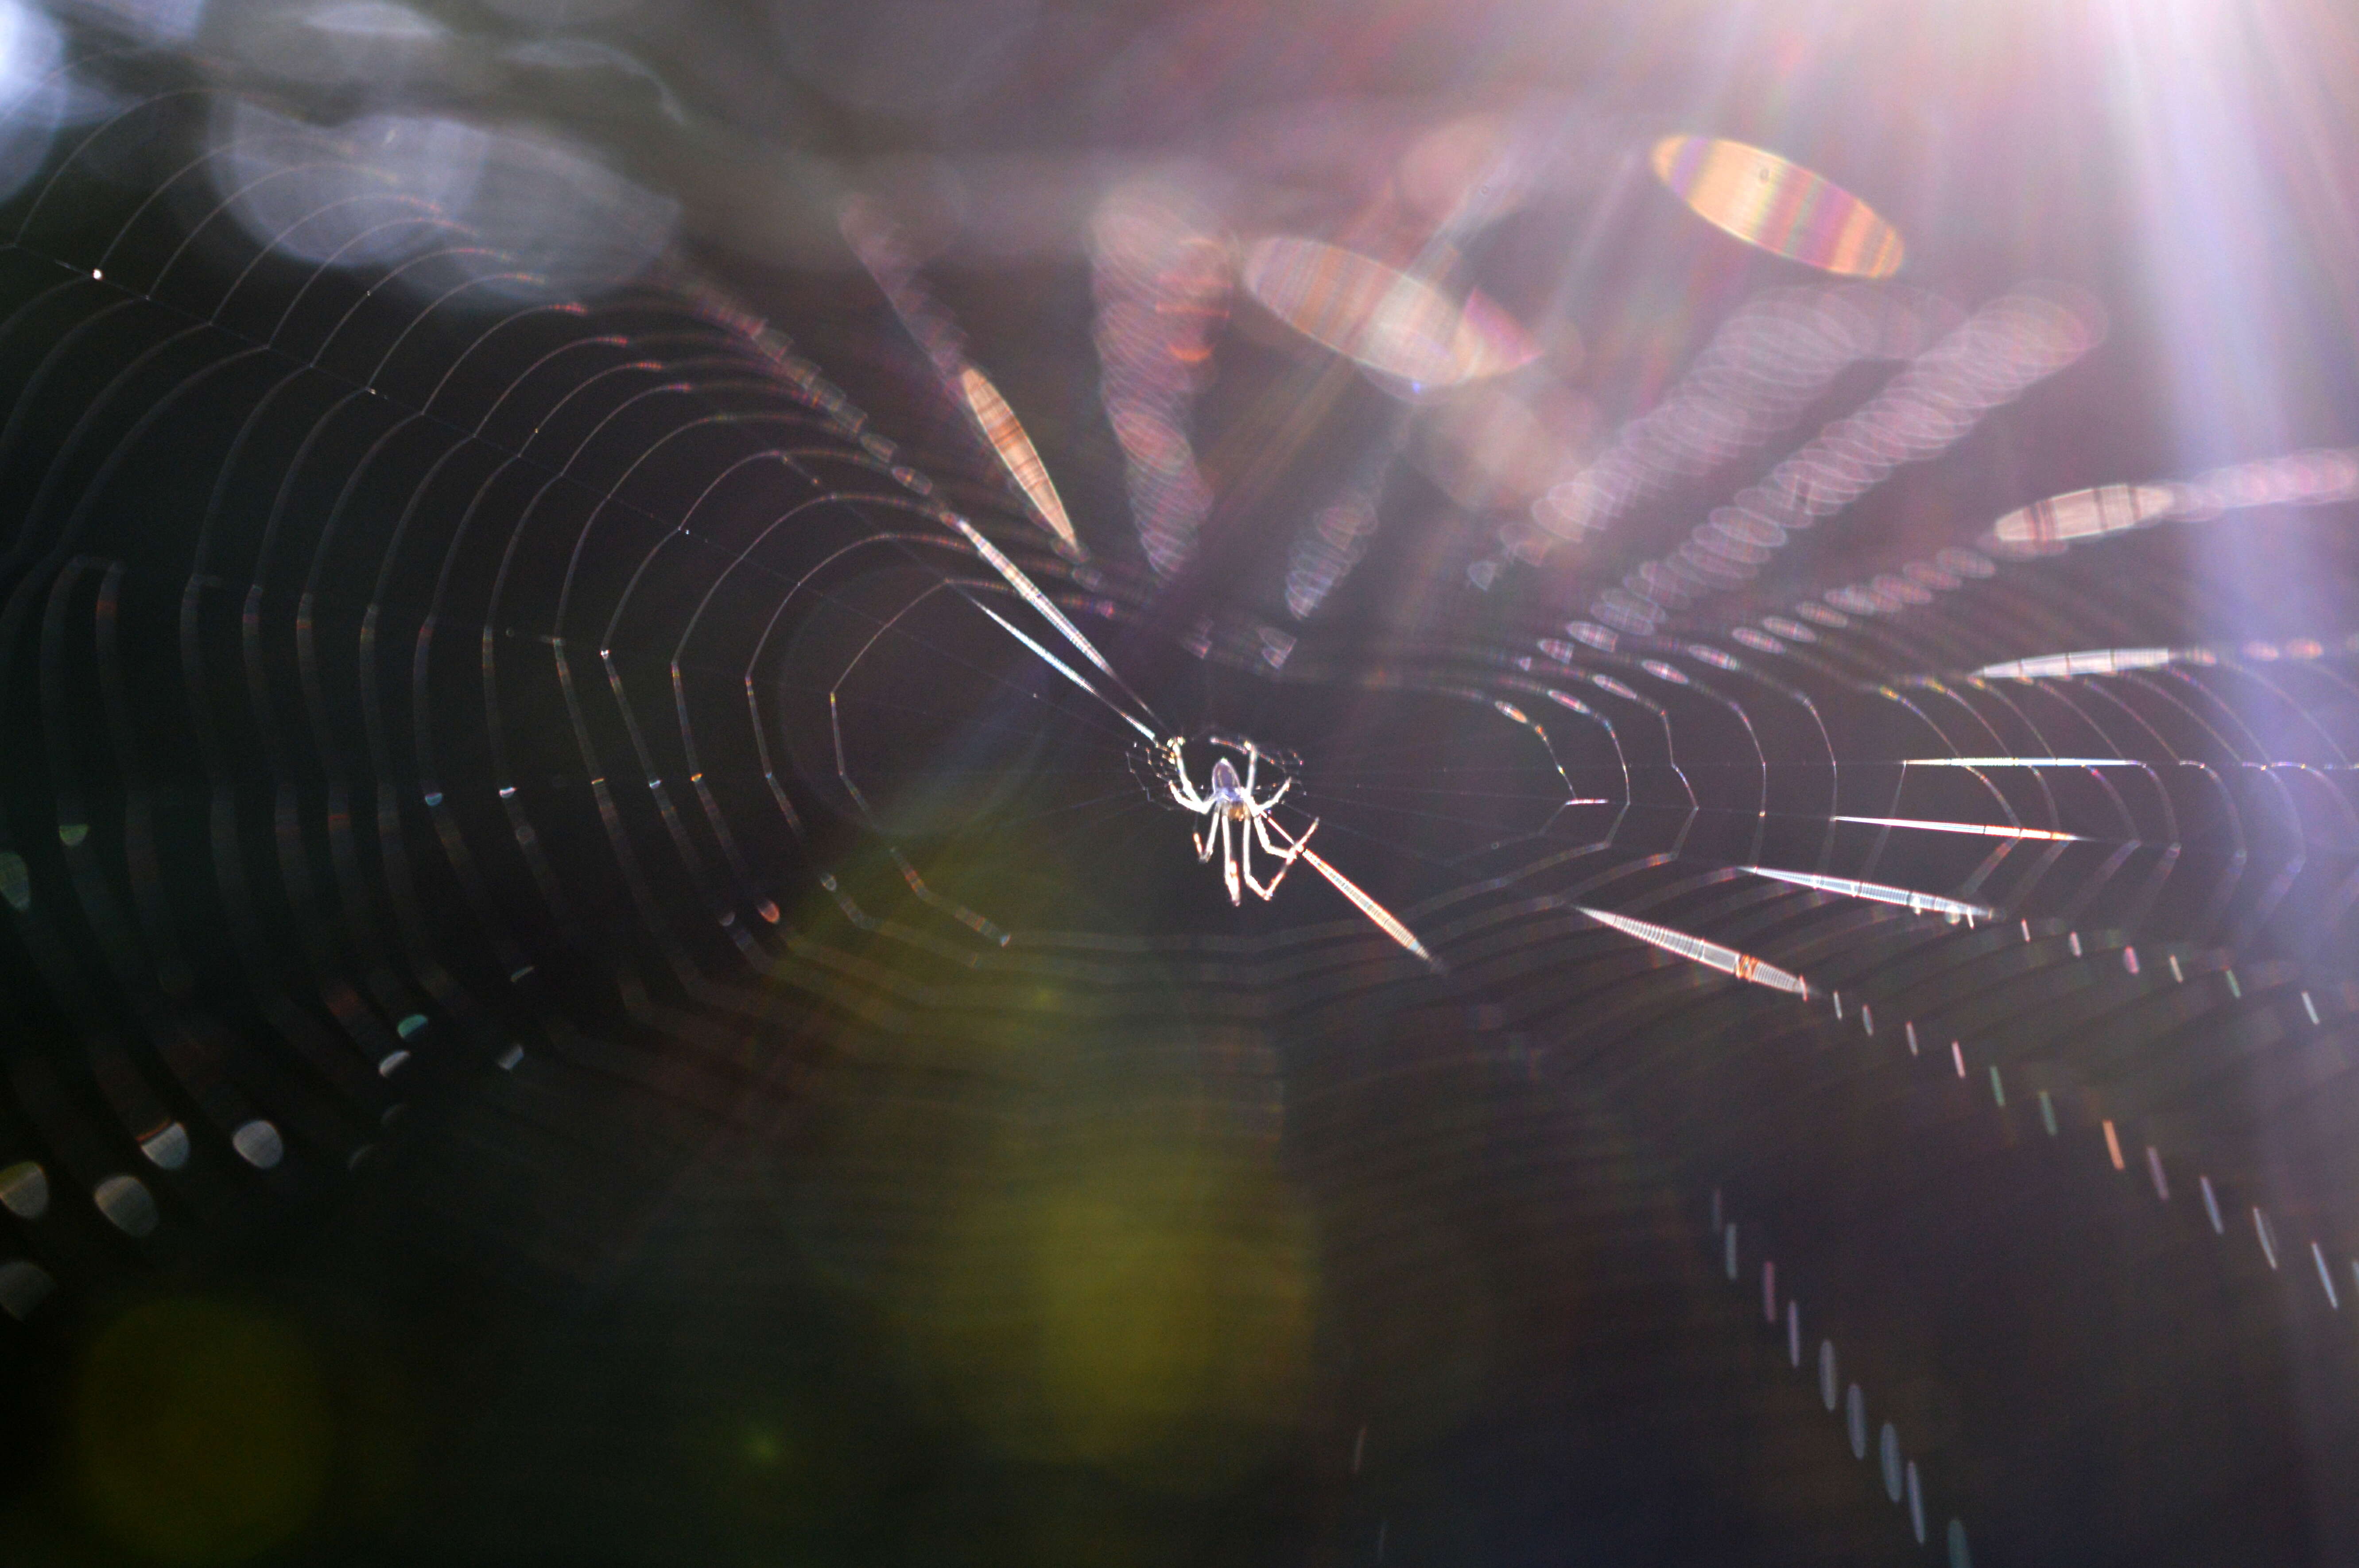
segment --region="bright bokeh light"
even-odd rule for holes
[[[1656,175],[1700,216],[1728,233],[1774,254],[1841,276],[1883,279],[1900,270],[1905,248],[1897,232],[1858,198],[1821,177],[1763,149],[1740,143],[1698,136],[1671,136],[1656,144],[1649,159]]]
[[[1091,217],[1089,246],[1096,318],[1093,334],[1106,416],[1122,449],[1137,539],[1153,569],[1167,575],[1185,565],[1211,508],[1212,496],[1200,471],[1190,429],[1191,407],[1212,373],[1212,339],[1227,320],[1235,265],[1234,250],[1207,205],[1190,191],[1167,182],[1139,181],[1109,191]]]
[[[77,0],[79,7],[95,13],[110,25],[147,42],[184,42],[195,37],[205,16],[204,0]]]
[[[1272,237],[1256,242],[1247,251],[1239,274],[1244,287],[1264,308],[1300,334],[1379,374],[1418,389],[1451,386],[1504,373],[1531,362],[1539,351],[1505,311],[1478,296],[1456,305],[1431,284],[1348,250],[1299,238]]]
[[[965,404],[984,438],[1031,508],[1034,514],[1069,553],[1078,551],[1079,545],[1060,498],[1031,440],[1005,398],[980,371],[970,365],[963,367],[957,384]]]
[[[578,146],[537,131],[488,129],[451,116],[372,115],[325,127],[234,100],[217,111],[214,134],[223,154],[207,164],[218,190],[255,238],[288,254],[340,267],[376,265],[405,259],[404,282],[437,293],[472,282],[488,297],[570,298],[606,292],[637,277],[670,241],[679,205],[619,176]]]
[[[2061,494],[2006,514],[1994,523],[1991,533],[1999,543],[2011,546],[2043,546],[2062,544],[2136,527],[2169,511],[2175,501],[2170,489],[2154,485],[2111,485]]]
[[[65,66],[63,39],[55,23],[44,13],[16,0],[0,0],[0,198],[15,193],[37,172],[60,125],[74,115],[74,88]]]

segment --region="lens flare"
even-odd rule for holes
[[[1884,279],[1899,271],[1905,249],[1898,232],[1864,202],[1827,179],[1760,148],[1735,142],[1692,135],[1674,135],[1658,142],[1649,158],[1655,174],[1698,215],[1728,233],[1771,253],[1841,276]]]
[[[1419,388],[1450,386],[1504,373],[1537,358],[1538,348],[1504,310],[1476,294],[1462,308],[1430,284],[1353,252],[1304,239],[1271,236],[1249,248],[1240,273],[1245,292],[1294,330],[1373,371]]]
[[[1199,468],[1189,428],[1195,399],[1212,379],[1213,338],[1227,318],[1234,282],[1234,250],[1211,212],[1187,190],[1147,183],[1120,187],[1107,196],[1091,218],[1089,243],[1101,394],[1108,422],[1124,451],[1133,515],[1140,545],[1157,573],[1169,576],[1190,559],[1212,501]]]
[[[1767,963],[1756,957],[1658,925],[1584,906],[1578,906],[1579,912],[1627,935],[1743,980],[1808,998],[1809,986],[1803,977]]]
[[[2003,544],[2035,546],[2062,543],[2127,530],[2161,516],[2173,507],[2175,497],[2168,486],[2115,484],[2072,492],[2047,499],[2003,515],[1993,524],[1992,535]]]
[[[2085,676],[2119,674],[2180,664],[2210,665],[2217,661],[2215,655],[2201,648],[2138,647],[2077,651],[1995,663],[1977,668],[1973,674],[1983,679],[2069,679]]]
[[[1863,816],[1836,816],[1828,820],[1837,823],[2015,839],[2059,842],[2081,842],[2083,836],[2054,831],[2004,825]]]
[[[13,1164],[0,1171],[0,1204],[20,1219],[31,1220],[39,1218],[48,1209],[51,1188],[46,1173],[38,1162],[27,1161]]]
[[[962,368],[958,384],[961,395],[988,442],[1044,525],[1055,535],[1069,554],[1077,554],[1081,546],[1068,514],[1043,462],[1025,429],[1003,396],[980,371],[970,364]]]
[[[1914,913],[1938,913],[1951,920],[1990,920],[1996,913],[1990,907],[1887,884],[1756,866],[1742,868],[1753,874],[1823,892],[1901,906]]]

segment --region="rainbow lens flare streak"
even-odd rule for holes
[[[2208,650],[2198,648],[2142,647],[2082,651],[2038,656],[1987,665],[1971,672],[1976,677],[1989,679],[2060,679],[2131,672],[2181,664],[2212,665],[2217,657]]]
[[[1747,982],[1808,998],[1810,992],[1805,979],[1753,956],[1660,925],[1585,906],[1575,906],[1579,912],[1634,938]]]
[[[1903,828],[2003,838],[2061,842],[2085,842],[2082,836],[2060,832],[2009,826],[1875,816],[1837,816],[1829,819],[1835,823]]]
[[[1754,875],[1784,881],[1818,891],[1901,906],[1914,913],[1931,913],[1971,922],[1994,919],[1996,912],[1989,907],[1886,884],[1753,866],[1741,868]]]

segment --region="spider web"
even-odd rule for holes
[[[411,1097],[549,1054],[704,1105],[813,1069],[792,1040],[891,1035],[1051,989],[1076,1017],[1152,1013],[1184,984],[1227,1026],[1284,1010],[1326,1038],[1393,1001],[1460,1018],[1482,1054],[1680,1153],[1666,1179],[1712,1197],[1712,1264],[1760,1287],[1769,1350],[1824,1389],[1917,1541],[1980,1506],[2004,1541],[2038,1534],[2026,1474],[1969,1474],[1959,1437],[2052,1368],[2035,1359],[1963,1395],[1927,1326],[2001,1289],[2062,1316],[2071,1238],[2051,1222],[1994,1284],[1922,1228],[2018,1227],[2049,1193],[2143,1181],[2164,1224],[2239,1249],[2235,1288],[2343,1314],[2359,1279],[2348,1125],[2359,694],[2344,627],[2219,642],[2220,606],[2188,603],[2159,525],[2040,552],[1965,538],[1861,584],[1808,548],[1745,619],[1676,618],[1636,636],[1504,592],[1411,631],[1269,631],[1245,594],[1180,627],[1110,526],[1088,565],[1052,553],[984,452],[942,436],[919,455],[880,428],[950,429],[889,345],[835,372],[880,391],[855,403],[804,351],[657,237],[661,211],[582,173],[538,255],[492,245],[394,155],[424,131],[225,119],[189,89],[153,85],[66,134],[8,213],[0,476],[11,511],[0,679],[13,732],[0,819],[12,988],[29,1000],[0,1112],[0,1197],[18,1218],[0,1305],[28,1318],[59,1283],[92,1291],[140,1267],[116,1236],[157,1246],[256,1206],[297,1206],[367,1157]],[[1144,755],[1149,740],[1219,731],[1270,748],[1294,783],[1282,818],[1413,927],[1447,968],[1430,975],[1309,878],[1234,913]],[[2347,498],[2332,459],[2190,479],[2184,516]],[[2271,520],[2343,581],[2350,545],[2315,518]],[[1917,1231],[1845,1182],[1860,1171],[1909,1182]],[[2352,1377],[2348,1338],[2307,1347],[2305,1367]],[[1834,1132],[1843,1160],[1799,1162],[1795,1143]]]

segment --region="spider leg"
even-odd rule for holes
[[[1223,860],[1223,873],[1225,885],[1233,905],[1241,905],[1240,871],[1237,851],[1231,842],[1230,832],[1232,825],[1230,818],[1223,813],[1220,817],[1217,830]]]
[[[1299,835],[1290,834],[1281,826],[1277,825],[1265,815],[1260,820],[1266,835],[1264,841],[1272,853],[1279,855],[1289,862],[1302,851],[1322,819],[1316,818]],[[1269,835],[1287,843],[1288,848],[1281,850],[1271,845]]]
[[[1262,893],[1252,867],[1252,852],[1255,835],[1252,830],[1253,818],[1250,815],[1235,823],[1243,881],[1266,901],[1267,894]]]
[[[1215,803],[1199,795],[1188,782],[1184,771],[1180,776],[1180,783],[1174,793],[1177,796],[1180,789],[1186,791],[1180,802],[1189,811],[1204,818],[1204,825],[1201,835],[1193,835],[1201,864],[1209,862],[1213,851],[1217,822]]]
[[[1265,815],[1256,814],[1253,818],[1253,827],[1261,839],[1264,849],[1282,862],[1266,887],[1258,883],[1251,883],[1256,892],[1266,901],[1270,900],[1319,824],[1317,818],[1299,836],[1288,837],[1283,827],[1273,827]],[[1288,848],[1281,849],[1271,839],[1274,832],[1277,837],[1288,838]]]
[[[1167,786],[1174,800],[1190,812],[1201,815],[1208,809],[1210,803],[1195,790],[1188,773],[1182,741],[1175,739],[1167,742],[1163,749],[1165,757],[1170,767],[1170,775]]]

